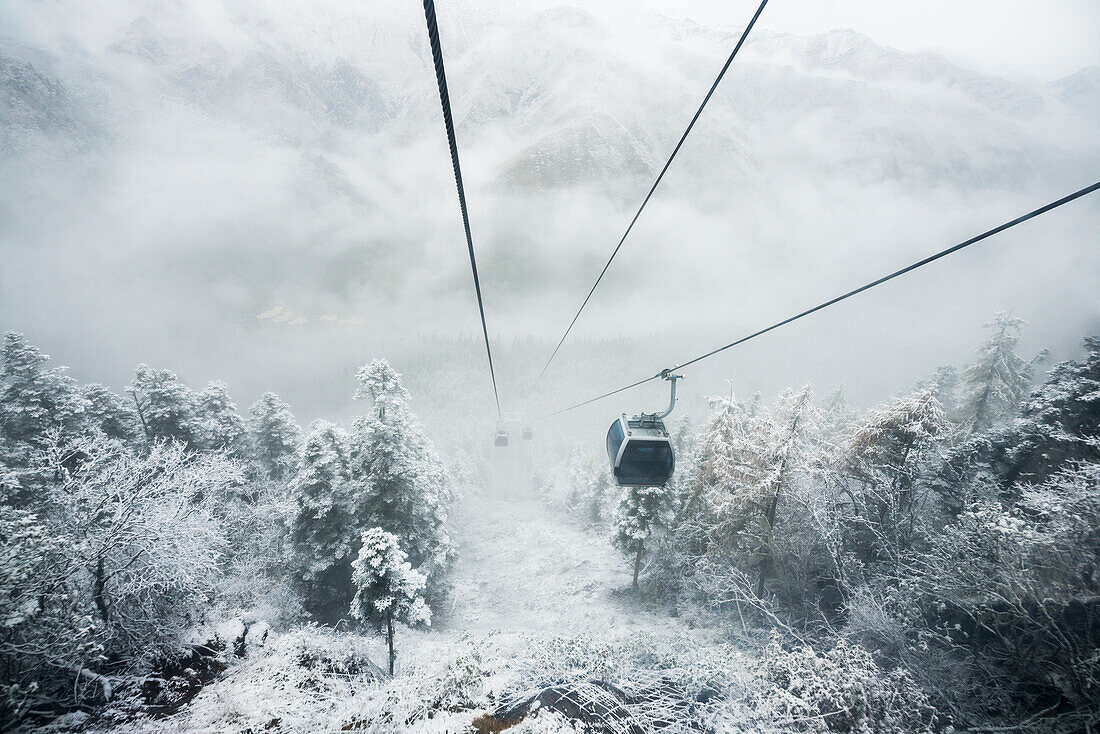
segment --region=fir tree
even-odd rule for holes
[[[1031,381],[1033,365],[1045,357],[1045,351],[1028,363],[1015,353],[1025,321],[999,313],[984,327],[992,333],[977,351],[977,360],[965,370],[962,381],[959,408],[960,419],[974,432],[984,431],[1014,413],[1026,395]]]
[[[353,579],[355,594],[351,604],[351,613],[357,619],[372,626],[377,631],[385,635],[388,647],[389,674],[394,675],[396,654],[394,642],[394,623],[401,622],[411,626],[430,624],[431,613],[423,597],[426,581],[424,576],[412,568],[395,535],[376,526],[362,534],[360,551],[353,565]]]
[[[1030,394],[1013,422],[976,435],[951,450],[936,479],[936,487],[957,514],[971,498],[960,494],[960,490],[992,485],[1011,502],[1020,482],[1041,482],[1073,462],[1100,462],[1100,338],[1090,337],[1084,340],[1085,357],[1081,360],[1061,362],[1053,367],[1044,383]]]
[[[296,423],[288,405],[272,392],[266,392],[263,397],[249,408],[248,428],[254,457],[262,469],[271,476],[280,477],[286,474],[301,443],[301,430]]]
[[[337,619],[346,608],[352,594],[350,564],[358,549],[359,535],[359,520],[354,513],[350,493],[347,436],[337,425],[321,421],[314,424],[302,450],[296,474],[289,487],[295,510],[290,522],[290,539],[299,577],[305,589],[305,606],[315,615],[326,620]]]
[[[356,421],[352,441],[351,469],[354,486],[355,515],[361,528],[379,526],[397,535],[414,563],[427,574],[431,587],[450,565],[454,555],[453,545],[446,529],[448,503],[450,496],[448,480],[442,464],[415,417],[407,407],[409,395],[401,383],[400,376],[383,360],[376,360],[361,369],[357,375],[360,385],[355,398],[372,402],[370,412]]]
[[[62,437],[75,437],[87,428],[89,404],[74,379],[64,374],[64,368],[46,368],[49,357],[27,342],[21,333],[6,332],[0,355],[0,430],[9,441],[28,443],[38,447],[44,446],[47,432],[51,430],[59,431]]]
[[[244,422],[238,413],[236,406],[229,397],[226,385],[222,382],[211,382],[195,399],[196,438],[204,450],[225,450],[233,455],[241,456],[245,455],[245,429]]]
[[[167,370],[157,370],[142,364],[136,368],[134,379],[128,389],[133,397],[140,422],[148,439],[172,439],[181,441],[193,448],[201,447],[202,438],[200,425],[196,413],[196,401],[193,392],[180,382],[178,376]]]
[[[90,384],[83,387],[83,394],[88,403],[88,416],[90,424],[97,428],[110,438],[130,443],[138,440],[141,435],[140,423],[134,406],[128,401],[99,384]]]
[[[639,588],[638,580],[642,557],[646,548],[646,541],[657,527],[667,521],[663,517],[666,513],[669,490],[663,487],[624,486],[617,513],[617,522],[613,539],[613,544],[624,552],[634,556],[632,585],[635,591]]]

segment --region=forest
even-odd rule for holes
[[[808,384],[766,400],[760,395],[711,397],[705,419],[676,423],[677,473],[665,488],[615,487],[598,445],[538,445],[502,479],[500,463],[477,436],[428,437],[400,374],[382,358],[362,365],[348,389],[357,417],[343,424],[319,420],[302,429],[287,404],[272,392],[240,410],[222,383],[190,387],[168,370],[139,365],[124,393],[78,382],[19,333],[6,333],[0,358],[0,729],[63,731],[480,731],[1070,732],[1096,730],[1100,713],[1100,337],[1085,337],[1078,357],[1057,363],[1018,352],[1024,321],[998,313],[968,365],[944,367],[870,411],[851,408],[840,390],[818,395]],[[531,619],[512,617],[513,629],[478,629],[470,611],[513,603],[498,566],[588,543],[618,560],[581,590],[587,565],[549,577],[561,558],[547,557],[521,584],[541,574],[555,586]],[[549,552],[532,529],[515,547],[493,538],[487,519],[506,504],[550,537]],[[537,616],[585,598],[613,610],[577,633]],[[466,560],[461,539],[482,537]]]

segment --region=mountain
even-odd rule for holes
[[[688,151],[706,151],[694,161],[702,167],[718,150],[730,154],[735,175],[797,156],[826,175],[850,175],[863,180],[899,179],[930,186],[949,175],[954,183],[1015,186],[1047,158],[1056,168],[1075,153],[1037,135],[1028,126],[1058,102],[1087,115],[1096,108],[1099,71],[1093,66],[1044,89],[969,71],[929,53],[904,53],[846,29],[805,38],[758,29],[713,100]],[[582,9],[560,8],[535,13],[515,24],[483,22],[448,45],[456,119],[467,145],[476,146],[489,130],[498,130],[504,141],[494,176],[502,183],[539,189],[621,177],[635,184],[661,163],[740,31],[651,16],[631,30],[643,43],[628,47],[623,29],[612,29]],[[324,148],[335,136],[381,133],[402,143],[436,132],[431,71],[415,27],[394,28],[392,36],[359,27],[361,60],[312,58],[309,48],[293,47],[273,28],[236,18],[237,47],[217,36],[175,29],[169,17],[155,22],[144,14],[126,25],[104,51],[79,58],[84,77],[101,73],[116,104],[172,102],[293,147]],[[87,138],[87,119],[102,112],[101,127],[117,131],[127,123],[105,111],[82,109],[68,91],[73,83],[6,56],[0,62],[7,147],[18,148],[37,135],[70,147]],[[789,146],[792,132],[832,142],[827,150]],[[384,60],[403,58],[403,63],[387,66]]]
[[[1085,118],[1094,121],[1100,118],[1100,67],[1093,65],[1055,81],[1049,84],[1055,95],[1061,102],[1078,112]]]

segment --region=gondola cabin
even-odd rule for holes
[[[532,426],[528,424],[524,426],[522,436],[524,440],[533,440],[533,430]]]
[[[606,444],[613,475],[619,486],[664,486],[670,479],[674,471],[675,463],[672,444],[662,421],[651,414],[629,418],[624,414],[611,425],[607,435]]]
[[[501,428],[497,430],[495,437],[494,444],[497,447],[507,447],[509,444],[509,439],[507,431]]]

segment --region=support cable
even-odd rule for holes
[[[476,294],[498,416],[498,420],[502,418],[502,413],[490,344],[488,335],[482,294],[472,238],[455,133],[434,6],[434,0],[424,0],[424,8],[429,39],[433,57],[441,104],[457,190]]]

